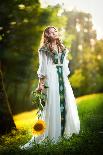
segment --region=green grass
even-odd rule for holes
[[[37,143],[32,149],[28,150],[20,150],[17,146],[24,144],[31,138],[32,134],[32,128],[34,121],[35,123],[36,115],[36,111],[34,110],[30,112],[25,112],[14,116],[14,118],[16,125],[18,129],[17,131],[13,130],[12,131],[11,133],[1,137],[0,140],[0,155],[5,154],[10,154],[16,155],[14,154],[20,155],[18,154],[33,155],[40,155],[38,154],[47,155],[74,155],[95,155],[99,154],[99,155],[103,154],[103,148],[102,150],[103,140],[103,94],[93,94],[91,95],[87,95],[76,99],[81,123],[81,130],[79,135],[74,135],[69,139],[62,138],[61,141],[56,144],[55,144],[51,141],[49,141],[39,145]]]

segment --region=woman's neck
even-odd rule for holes
[[[54,45],[56,45],[56,40],[52,40],[51,44]]]
[[[58,53],[62,52],[59,46],[57,46],[56,42],[52,42],[51,45],[53,49],[54,47],[54,51],[55,49]]]

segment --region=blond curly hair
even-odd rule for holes
[[[50,36],[49,38],[49,29],[51,28],[55,28],[53,29],[57,30],[57,28],[53,26],[49,26],[45,28],[42,34],[39,48],[47,46],[47,48],[48,46],[50,50],[52,53],[53,49],[51,42],[52,43]],[[61,51],[63,51],[65,47],[62,43],[59,37],[56,41],[57,47],[59,48],[60,46]]]

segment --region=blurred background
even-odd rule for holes
[[[70,61],[69,65],[71,73],[67,79],[70,80],[74,93],[75,97],[79,97],[84,95],[98,93],[103,93],[103,63],[102,59],[103,51],[103,23],[102,19],[103,15],[102,6],[102,0],[74,0],[70,1],[66,0],[9,0],[2,1],[0,0],[0,80],[0,119],[2,123],[4,119],[15,126],[12,117],[12,115],[20,113],[20,112],[32,110],[34,107],[31,102],[31,91],[37,87],[38,82],[37,71],[39,63],[38,62],[38,49],[42,33],[45,27],[49,25],[52,25],[57,27],[60,33],[60,36],[65,46],[70,49],[71,52],[69,53],[68,58]]]

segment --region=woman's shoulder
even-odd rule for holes
[[[47,46],[46,45],[42,45],[44,46],[39,47],[38,52],[42,52],[41,51],[43,52],[47,52],[48,50]]]
[[[63,50],[65,53],[69,53],[70,52],[70,48],[69,48],[62,44]]]

